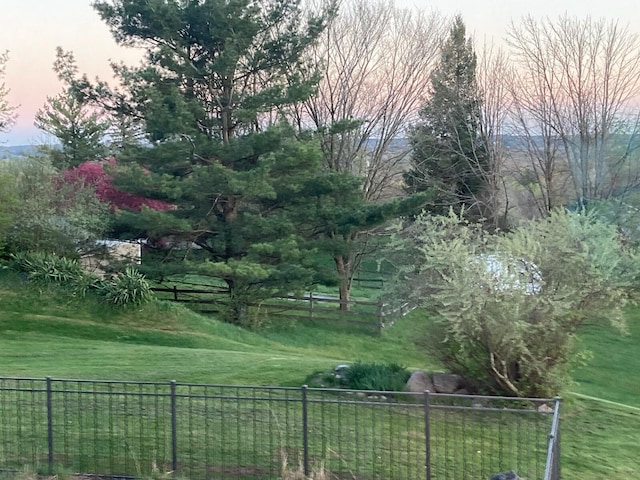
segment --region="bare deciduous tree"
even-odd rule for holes
[[[581,203],[590,198],[605,198],[631,186],[640,185],[640,172],[635,165],[638,159],[634,152],[638,145],[637,139],[638,133],[637,108],[632,105],[640,94],[640,37],[616,22],[587,18],[583,20],[564,16],[556,20],[537,20],[529,16],[511,26],[507,36],[519,70],[519,82],[515,91],[516,119],[522,133],[529,139],[527,148],[540,188],[543,208],[548,211],[554,204],[553,178],[561,161],[566,163],[576,198]]]
[[[321,80],[316,94],[299,106],[293,114],[299,126],[317,131],[321,138],[325,167],[336,172],[352,174],[362,179],[363,218],[376,218],[380,220],[367,220],[347,232],[335,232],[330,235],[332,240],[340,239],[341,248],[332,252],[340,282],[341,308],[347,309],[352,281],[363,257],[373,250],[372,229],[384,221],[386,211],[399,210],[395,207],[387,208],[382,204],[402,194],[402,174],[410,148],[406,140],[407,132],[429,92],[430,75],[448,28],[448,21],[442,15],[398,8],[392,0],[346,0],[341,2],[338,14],[330,23],[312,53],[311,63],[323,65]],[[308,0],[307,6],[312,12],[320,0]]]
[[[5,67],[8,60],[8,52],[0,53],[0,133],[5,131],[10,127],[11,127],[15,120],[15,111],[16,107],[11,105],[7,102],[6,98],[10,91],[6,87],[3,81],[5,74]]]
[[[564,179],[559,174],[564,164],[561,144],[554,127],[552,88],[553,76],[547,72],[545,63],[530,57],[522,70],[515,70],[509,88],[513,99],[510,119],[513,123],[513,138],[517,142],[514,146],[514,171],[519,181],[529,193],[537,214],[546,216],[559,204],[562,193],[566,187]],[[541,39],[536,38],[536,43]]]
[[[505,133],[506,121],[510,107],[511,99],[508,87],[508,80],[512,75],[512,71],[505,53],[491,45],[485,44],[478,55],[476,78],[479,96],[481,100],[481,115],[479,125],[479,130],[486,157],[484,162],[474,162],[474,167],[483,178],[484,188],[478,200],[485,219],[492,227],[501,227],[506,223],[509,209],[509,203],[505,183],[505,166],[509,154],[505,145]]]
[[[367,201],[377,201],[398,194],[401,178],[402,164],[408,153],[407,145],[397,140],[406,136],[406,130],[417,117],[417,113],[428,92],[430,75],[449,23],[441,14],[399,8],[390,0],[352,0],[341,5],[338,16],[332,21],[314,52],[316,59],[324,65],[323,76],[317,94],[297,111],[302,123],[310,123],[322,133],[326,166],[337,171],[347,171],[363,177],[363,191]]]

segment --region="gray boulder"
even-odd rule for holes
[[[350,365],[346,364],[340,364],[335,367],[333,371],[334,377],[337,379],[341,379],[345,377],[350,367]]]
[[[491,480],[524,480],[516,474],[513,470],[509,472],[496,474],[491,477]]]
[[[551,414],[554,413],[554,408],[553,408],[545,403],[543,403],[537,407],[537,411],[541,413]]]
[[[432,377],[434,388],[437,393],[452,394],[461,389],[464,388],[464,380],[462,376],[455,374],[435,373]]]
[[[431,393],[435,393],[436,391],[433,383],[430,377],[427,373],[420,371],[414,371],[407,382],[405,388],[406,391],[416,393],[423,393],[425,390]]]

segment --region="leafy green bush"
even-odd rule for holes
[[[347,369],[344,370],[343,377],[345,386],[350,389],[359,390],[398,391],[403,391],[411,373],[404,367],[395,363],[385,364],[356,362]]]
[[[68,184],[63,177],[54,169],[46,158],[37,158],[0,162],[0,203],[0,237],[4,237],[4,249],[9,253],[28,251],[54,252],[61,256],[75,256],[79,248],[103,236],[111,215],[108,205],[99,201],[92,186]]]
[[[27,274],[29,280],[42,284],[56,284],[70,290],[74,296],[83,297],[91,290],[97,291],[101,281],[97,276],[85,271],[77,260],[42,252],[19,252],[11,256],[14,270],[18,270]]]
[[[106,300],[111,304],[124,306],[129,305],[138,305],[150,301],[153,296],[150,285],[142,274],[129,266],[124,272],[116,276],[112,279],[103,283],[102,288],[105,294]]]
[[[386,364],[368,363],[358,361],[350,366],[346,366],[339,371],[317,371],[306,377],[304,383],[313,388],[340,388],[357,390],[392,391],[403,391],[411,373],[404,367],[395,363]]]
[[[6,237],[10,229],[13,222],[14,215],[13,211],[17,200],[14,189],[14,183],[12,177],[0,171],[0,253],[4,246]]]
[[[394,261],[400,273],[393,295],[423,307],[433,319],[433,323],[425,326],[424,338],[430,353],[436,356],[448,371],[476,378],[506,394],[520,396],[549,396],[558,394],[567,383],[569,370],[579,353],[575,347],[576,334],[585,322],[607,321],[621,327],[624,323],[622,308],[632,299],[640,277],[640,252],[631,246],[613,225],[604,223],[593,213],[573,212],[553,211],[549,217],[526,222],[508,232],[486,232],[480,224],[470,223],[452,213],[449,217],[421,216],[392,238],[386,257]]]

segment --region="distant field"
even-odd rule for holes
[[[15,146],[0,146],[0,159],[5,159],[23,157],[37,153],[39,147],[32,145],[19,145]]]

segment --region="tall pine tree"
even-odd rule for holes
[[[72,53],[63,51],[61,47],[57,47],[54,69],[60,79],[65,85],[65,90],[54,97],[47,97],[47,102],[35,115],[35,126],[53,136],[60,142],[59,147],[42,147],[43,152],[49,156],[53,165],[57,168],[65,168],[76,167],[84,162],[96,160],[105,157],[109,151],[105,143],[105,138],[110,126],[108,121],[100,116],[100,112],[90,106],[88,100],[76,95],[73,86],[74,79],[77,75],[77,66]]]
[[[183,0],[97,1],[94,5],[120,44],[145,47],[148,65],[140,68],[118,68],[124,87],[120,91],[108,90],[104,84],[84,89],[85,94],[108,107],[127,105],[129,115],[144,122],[148,146],[129,145],[120,157],[129,170],[115,179],[119,187],[173,204],[173,208],[165,212],[143,209],[141,213],[121,212],[121,228],[133,236],[142,235],[165,241],[163,266],[169,271],[197,273],[221,279],[232,292],[231,320],[241,321],[244,304],[250,299],[299,290],[317,281],[317,272],[300,224],[314,220],[291,211],[301,201],[292,202],[321,172],[321,153],[314,141],[300,141],[286,125],[267,122],[282,108],[312,94],[317,77],[307,72],[315,66],[304,63],[304,51],[317,39],[332,11],[331,5],[317,16],[304,16],[297,0]]]
[[[449,36],[442,48],[440,61],[431,77],[431,97],[419,113],[420,121],[411,132],[410,141],[413,148],[411,168],[405,175],[406,190],[413,192],[432,189],[434,193],[433,201],[429,209],[434,213],[444,213],[452,207],[456,210],[464,209],[472,216],[479,216],[478,199],[484,186],[483,175],[488,169],[487,151],[480,134],[481,110],[481,100],[476,81],[476,57],[471,40],[466,37],[465,25],[461,17],[457,16],[454,20]]]

